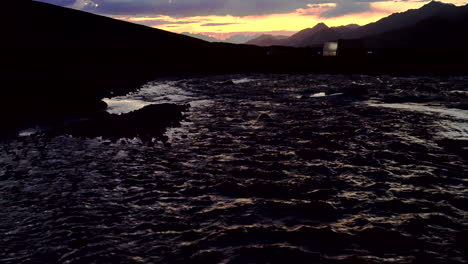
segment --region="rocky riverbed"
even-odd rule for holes
[[[33,128],[19,132],[17,137],[0,142],[0,263],[364,263],[466,263],[468,228],[467,160],[468,124],[468,78],[310,75],[237,75],[163,80],[148,83],[135,93],[106,100],[109,114],[48,129]]]

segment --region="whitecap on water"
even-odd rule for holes
[[[174,142],[182,139],[182,135],[187,135],[189,132],[188,128],[187,128],[183,126],[181,127],[175,127],[167,128],[166,132],[163,134],[168,137],[168,143],[174,143]]]
[[[313,94],[309,97],[325,97],[326,95],[326,93],[324,92],[320,92],[318,93]]]
[[[192,98],[190,93],[182,89],[175,86],[170,82],[164,83],[150,82],[142,87],[139,91],[128,95],[102,99],[108,104],[107,112],[114,114],[122,114],[137,110],[151,104],[168,103],[180,103],[178,104],[188,103]]]
[[[235,84],[247,83],[249,82],[256,81],[255,79],[247,78],[240,78],[238,79],[232,79],[232,82]]]
[[[36,128],[27,128],[29,129],[22,130],[18,132],[18,136],[21,137],[27,137],[35,134],[41,131],[40,129]]]
[[[378,103],[370,101],[365,104],[376,107],[382,107],[398,109],[403,110],[413,111],[426,113],[438,114],[443,116],[447,116],[459,119],[468,120],[468,110],[464,110],[452,108],[447,108],[440,106],[434,106],[421,104],[411,103]]]
[[[327,94],[324,92],[317,92],[319,93],[315,93],[309,96],[312,98],[316,98],[325,97],[331,97],[336,96],[343,95],[343,93],[339,93]],[[297,97],[300,98],[300,97],[301,96]]]
[[[468,122],[460,122],[445,121],[441,122],[441,124],[445,129],[445,131],[441,132],[441,135],[445,137],[460,140],[468,140]]]
[[[139,99],[145,100],[156,100],[154,99],[165,97],[171,95],[173,100],[178,100],[179,97],[185,99],[193,95],[187,91],[177,87],[175,82],[167,82],[163,83],[155,82],[150,82],[142,87],[138,92],[133,95],[135,97]]]
[[[211,104],[212,104],[213,101],[211,100],[194,100],[196,101],[191,101],[190,104],[191,107],[196,107],[207,106]]]
[[[373,107],[381,107],[390,108],[409,111],[419,112],[427,114],[437,115],[443,118],[450,118],[445,120],[441,120],[439,123],[442,129],[440,133],[444,137],[456,139],[468,139],[468,110],[457,109],[453,108],[448,108],[440,106],[434,106],[421,104],[409,103],[380,103],[371,101],[367,101],[366,104]]]
[[[126,113],[140,109],[147,105],[151,103],[138,100],[126,99],[117,98],[107,99],[107,98],[102,100],[108,105],[107,112],[111,114],[121,114]]]

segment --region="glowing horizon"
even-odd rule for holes
[[[315,26],[317,24],[322,22],[331,27],[353,24],[363,25],[374,22],[393,13],[406,11],[410,9],[418,9],[429,2],[400,2],[386,1],[384,2],[376,2],[370,3],[371,7],[371,11],[328,18],[324,18],[320,15],[333,8],[334,4],[324,4],[316,5],[303,9],[298,9],[291,13],[281,14],[272,14],[256,16],[235,17],[230,15],[222,16],[202,16],[179,18],[174,18],[169,16],[143,17],[115,17],[130,22],[147,24],[151,26],[151,21],[156,23],[167,22],[163,24],[152,26],[152,27],[178,33],[188,32],[194,34],[202,34],[222,40],[226,39],[234,35],[240,34],[249,36],[259,34],[283,35],[288,36],[303,29]],[[454,1],[444,1],[444,3],[451,3],[460,6],[468,3],[464,1],[452,0]]]
[[[196,10],[192,12],[193,6],[181,6],[176,10],[168,10],[164,15],[162,9],[154,9],[159,11],[155,11],[151,9],[143,9],[139,6],[132,6],[139,9],[140,16],[136,11],[123,8],[118,11],[123,14],[111,14],[110,7],[116,3],[122,3],[124,0],[76,0],[74,4],[70,7],[103,15],[130,22],[136,23],[177,33],[187,32],[194,34],[201,34],[223,40],[238,34],[250,36],[258,34],[291,35],[298,31],[312,27],[319,23],[324,23],[330,27],[354,24],[363,25],[374,22],[393,13],[406,11],[410,9],[417,9],[429,3],[429,1],[413,0],[350,1],[342,0],[318,1],[323,3],[318,5],[314,0],[304,1],[304,7],[289,11],[281,9],[279,13],[264,14],[263,10],[247,11],[237,16],[231,14],[243,9],[238,6],[243,4],[238,2],[230,15],[230,9],[214,9],[211,13],[205,10]],[[468,0],[447,0],[442,2],[459,6],[468,4]],[[256,0],[260,3],[276,3],[273,1],[269,2],[265,0]],[[137,4],[139,0],[129,0],[125,2]],[[108,9],[96,9],[106,5]],[[41,0],[46,2],[63,0]],[[188,2],[178,2],[179,5],[183,5]],[[176,1],[170,0],[169,5]],[[211,0],[204,0],[211,4]],[[283,6],[289,4],[281,2]],[[271,8],[267,4],[266,9]],[[209,15],[198,15],[207,13]]]

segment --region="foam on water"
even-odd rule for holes
[[[144,102],[146,101],[127,99],[119,98],[115,98],[107,99],[107,98],[102,100],[108,105],[107,112],[111,114],[123,114],[131,112],[142,108],[145,106],[151,104],[148,102]]]
[[[372,101],[368,101],[367,105],[375,107],[380,107],[389,108],[408,111],[420,112],[426,114],[437,115],[443,118],[447,118],[447,120],[442,120],[438,122],[441,128],[440,136],[441,135],[448,138],[459,139],[468,139],[468,110],[457,109],[453,108],[448,108],[440,106],[436,106],[412,103],[380,103]]]
[[[468,122],[459,122],[447,121],[443,121],[442,120],[441,125],[444,129],[445,130],[440,133],[445,137],[460,140],[468,140]]]
[[[21,137],[27,137],[35,134],[40,132],[41,130],[38,128],[27,128],[29,129],[22,130],[18,132],[18,136]]]
[[[326,93],[324,92],[320,92],[318,93],[312,94],[311,97],[325,97],[326,95]]]
[[[411,111],[415,111],[424,113],[439,114],[439,115],[453,117],[459,119],[468,120],[468,110],[457,109],[453,108],[447,108],[440,106],[436,106],[420,104],[412,103],[377,103],[372,101],[367,103],[370,106],[382,107],[398,109]]]
[[[140,109],[150,104],[171,103],[181,104],[188,103],[193,100],[191,93],[188,92],[176,86],[176,82],[152,82],[145,85],[137,92],[127,95],[104,99],[103,101],[108,104],[107,112],[114,114],[121,114],[126,113]]]
[[[212,100],[208,100],[204,99],[205,100],[194,100],[189,103],[191,107],[197,107],[206,106],[210,105],[213,101]]]
[[[232,79],[232,82],[235,84],[239,84],[246,83],[254,81],[256,81],[256,79],[246,78],[241,78],[237,79]]]

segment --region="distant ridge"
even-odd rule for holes
[[[280,46],[303,47],[308,47],[321,46],[323,42],[333,39],[337,39],[350,31],[355,29],[359,27],[358,25],[354,24],[338,27],[329,27],[323,23],[318,23],[316,26],[302,30],[296,33],[289,37],[283,37],[281,38],[269,35],[263,35],[257,38],[246,43],[247,44],[262,46]]]
[[[458,7],[452,4],[449,4],[436,1],[432,1],[418,9],[412,9],[405,12],[397,13],[391,15],[387,17],[383,18],[376,22],[368,24],[344,35],[345,38],[360,38],[371,35],[378,34],[398,29],[414,25],[426,19],[437,16],[449,18],[458,15],[461,11],[462,7]]]
[[[327,32],[331,29],[325,24],[323,23],[318,23],[317,25],[312,28],[308,28],[300,31],[293,35],[288,38],[287,42],[292,46],[299,47],[308,45],[307,42],[309,41],[313,42],[313,40],[308,40],[311,38],[320,33]]]
[[[428,18],[419,22],[414,25],[362,38],[363,43],[367,49],[376,50],[380,55],[403,56],[442,56],[448,58],[462,58],[468,56],[468,50],[463,47],[468,47],[468,35],[464,32],[468,27],[468,6],[461,9],[465,13],[460,13],[449,18],[448,17],[436,16]]]
[[[224,42],[238,44],[243,44],[260,36],[262,34],[257,34],[249,36],[247,35],[241,34],[237,34],[230,37],[225,40],[224,41]]]
[[[247,42],[260,36],[262,34],[258,34],[250,36],[242,34],[237,34],[230,37],[224,40],[222,40],[203,34],[185,32],[181,33],[181,34],[199,39],[210,42],[220,42],[236,44],[243,44]]]
[[[458,7],[454,5],[436,1],[432,1],[418,9],[409,10],[405,12],[393,14],[387,17],[383,18],[376,22],[361,26],[353,24],[345,26],[333,27],[329,27],[322,23],[317,24],[315,27],[302,30],[288,38],[280,40],[273,38],[268,38],[264,37],[259,40],[253,40],[247,43],[262,46],[273,46],[277,45],[297,47],[317,47],[328,41],[335,41],[339,39],[357,39],[364,38],[413,26],[427,19],[437,17],[449,20],[459,17],[468,16],[466,12],[467,6]]]
[[[188,36],[202,40],[209,42],[219,42],[221,41],[213,37],[208,36],[208,35],[193,33],[185,32],[183,32],[180,34]]]
[[[285,36],[277,36],[269,34],[263,34],[259,36],[245,43],[249,45],[265,46],[269,46],[280,45],[287,46],[283,41],[287,39],[289,37]]]

